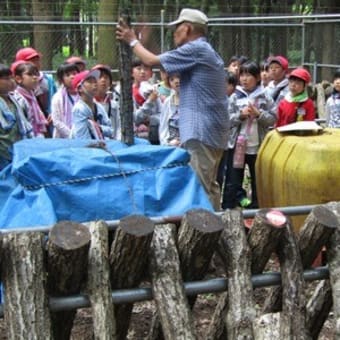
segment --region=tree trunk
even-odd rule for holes
[[[68,221],[63,221],[56,224],[50,231],[47,245],[48,259],[48,282],[47,280],[49,294],[53,296],[65,296],[80,293],[81,286],[85,279],[87,271],[88,257],[88,253],[91,237],[89,230],[84,225]],[[53,333],[55,338],[59,340],[65,339],[69,339],[76,310],[67,311],[51,313]]]
[[[44,234],[36,232],[27,232],[23,233],[10,233],[5,235],[3,241],[3,251],[2,276],[4,287],[5,296],[4,315],[7,331],[8,339],[53,339],[51,328],[50,314],[48,307],[48,298],[45,290],[46,272],[44,264],[43,242]]]
[[[116,338],[116,325],[114,315],[114,310],[112,300],[109,267],[109,262],[108,258],[109,254],[108,247],[108,230],[107,225],[102,221],[97,222],[92,222],[89,228],[91,235],[91,246],[89,252],[89,259],[87,288],[89,296],[91,302],[93,321],[94,335],[94,339],[99,340],[110,340]]]
[[[225,227],[220,238],[217,250],[223,262],[227,272],[228,292],[228,311],[225,319],[226,321],[227,335],[228,339],[253,339],[253,322],[255,318],[255,310],[253,302],[253,292],[251,278],[251,258],[250,249],[247,243],[243,222],[242,213],[237,210],[227,210],[222,216]]]
[[[132,288],[138,286],[147,269],[149,250],[154,229],[154,223],[147,217],[136,215],[132,215],[122,219],[115,233],[114,239],[112,243],[110,254],[111,284],[112,289]],[[133,304],[114,305],[114,311],[116,319],[117,335],[117,339],[125,339],[127,334],[130,321]]]
[[[152,286],[154,297],[157,307],[158,314],[161,321],[163,334],[164,338],[169,340],[178,339],[189,340],[195,338],[193,323],[189,306],[186,297],[180,269],[180,264],[179,257],[176,246],[176,225],[168,224],[166,225],[160,225],[156,226],[154,237],[151,247],[150,270],[152,278]]]
[[[311,266],[316,257],[320,252],[334,231],[337,220],[336,216],[332,210],[325,205],[323,206],[318,206],[313,209],[307,217],[298,235],[298,241],[303,268],[307,268]],[[281,310],[282,306],[281,292],[283,288],[279,287],[273,287],[270,291],[264,305],[264,313],[277,312]]]
[[[307,307],[306,327],[308,338],[315,340],[317,340],[324,324],[328,316],[333,304],[332,299],[332,293],[331,286],[329,280],[322,280],[318,285],[315,290],[312,296],[309,300],[306,309]]]
[[[52,70],[53,46],[51,40],[52,33],[54,30],[54,25],[39,25],[37,24],[33,26],[34,41],[31,45],[40,52],[43,51],[43,55],[41,67],[46,70]],[[32,7],[33,21],[49,21],[53,20],[53,6],[45,1],[32,1]]]
[[[290,225],[287,226],[278,246],[278,255],[281,267],[282,287],[282,311],[280,321],[280,339],[306,339],[306,326],[305,303],[303,268],[297,241],[293,231]]]
[[[97,56],[101,63],[106,64],[112,66],[117,64],[117,56],[115,46],[116,46],[115,31],[115,25],[99,25],[98,28],[98,54]],[[100,0],[98,6],[98,22],[114,22],[118,16],[118,1],[104,0]]]
[[[121,131],[122,133],[122,142],[123,142],[129,145],[134,145],[133,117],[133,111],[132,88],[132,82],[131,78],[132,70],[131,62],[132,58],[132,54],[130,46],[124,42],[120,41],[119,44],[119,60],[120,82],[121,87],[120,90],[121,99],[120,104]],[[123,20],[129,24],[130,24],[130,19],[127,15],[123,16]]]

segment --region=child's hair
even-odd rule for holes
[[[265,60],[261,62],[260,65],[261,72],[264,71],[269,71],[269,65],[268,61]]]
[[[11,76],[12,74],[12,73],[10,69],[10,67],[6,66],[8,65],[0,64],[0,78],[5,77]]]
[[[63,78],[65,75],[66,74],[75,70],[78,74],[79,72],[78,66],[74,63],[68,63],[66,62],[62,64],[57,68],[56,74],[58,82],[61,84],[63,83]]]
[[[39,75],[39,71],[37,67],[33,64],[28,62],[24,62],[17,65],[14,70],[14,76],[22,76],[23,74],[23,73],[27,72],[27,73]]]
[[[235,55],[233,56],[229,59],[228,65],[233,64],[231,63],[237,62],[241,65],[249,60],[249,58],[245,56],[241,55],[242,56]]]
[[[336,69],[336,70],[333,75],[333,81],[336,79],[340,78],[340,69]]]
[[[150,67],[151,69],[151,66],[145,65],[140,58],[136,57],[135,56],[132,60],[132,68],[140,66]]]
[[[259,77],[261,72],[260,67],[257,62],[252,61],[248,61],[246,62],[240,66],[240,75],[244,73],[248,73],[259,79],[260,82],[260,77]]]
[[[232,72],[227,71],[226,73],[226,77],[225,78],[227,83],[231,85],[236,86],[238,83],[238,79],[234,73]]]

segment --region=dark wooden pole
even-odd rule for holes
[[[162,326],[162,331],[164,338],[168,340],[179,339],[188,340],[196,338],[194,332],[193,322],[190,310],[184,289],[183,281],[180,269],[180,263],[176,245],[176,226],[171,223],[166,225],[158,225],[156,227],[151,248],[150,265],[150,269],[152,280],[152,288],[157,308],[157,310]]]
[[[110,257],[111,283],[112,289],[134,288],[139,285],[147,270],[148,261],[148,257],[154,229],[154,223],[147,217],[140,215],[132,215],[121,219],[120,224],[115,232],[114,239],[111,246]],[[117,339],[126,339],[130,321],[133,304],[127,304],[115,305],[114,310],[116,321],[117,335]]]
[[[132,58],[132,54],[130,46],[124,42],[120,41],[118,46],[119,48],[119,59],[120,81],[120,114],[121,122],[122,142],[123,142],[129,145],[134,145],[133,113],[132,86],[132,69],[131,64]],[[127,10],[124,10],[121,15],[119,21],[124,22],[130,26],[130,22],[131,20]]]
[[[52,296],[66,296],[72,294],[79,294],[86,277],[88,260],[88,253],[91,237],[90,233],[87,227],[81,224],[69,221],[61,221],[54,226],[50,231],[47,246],[48,279],[47,281],[49,294]],[[53,333],[55,339],[69,339],[72,328],[76,310],[71,311],[55,312],[51,313]]]
[[[253,328],[253,324],[256,314],[253,299],[253,290],[251,280],[251,256],[250,249],[247,242],[243,221],[242,212],[237,210],[226,210],[222,217],[225,226],[220,238],[217,248],[218,253],[221,258],[226,269],[228,288],[228,308],[225,319],[227,334],[227,339],[254,339]],[[222,295],[221,299],[226,299]]]

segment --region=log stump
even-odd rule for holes
[[[109,262],[110,260],[110,269],[111,273],[110,277],[112,289],[132,288],[139,285],[147,269],[150,246],[154,229],[154,223],[147,217],[140,215],[132,215],[122,219],[115,233],[111,248]],[[133,304],[114,305],[114,313],[116,320],[116,327],[117,339],[125,339],[128,331]]]
[[[221,217],[225,226],[219,241],[217,249],[218,253],[222,260],[226,269],[228,287],[227,291],[228,299],[225,294],[221,296],[219,304],[224,304],[228,303],[228,307],[225,322],[226,330],[228,339],[254,339],[253,324],[256,314],[253,302],[253,292],[251,278],[251,256],[250,249],[247,242],[243,221],[242,212],[235,210],[226,210]],[[213,339],[218,335],[224,333],[219,329],[213,329],[209,327],[207,338]],[[219,306],[218,310],[223,313],[227,308]],[[213,319],[218,316],[214,315]]]
[[[110,276],[108,230],[106,223],[102,221],[92,222],[89,227],[89,230],[91,234],[91,245],[89,250],[88,267],[88,273],[87,290],[91,304],[92,310],[94,334],[94,339],[99,340],[111,340],[116,338],[116,325],[114,315],[114,310],[112,300],[112,291],[110,281]]]
[[[282,311],[280,321],[280,339],[306,339],[306,312],[305,307],[306,305],[305,298],[303,270],[302,262],[296,237],[289,223],[278,245],[278,255],[281,267],[282,287]]]
[[[48,278],[47,283],[50,296],[66,296],[72,294],[76,294],[80,293],[83,284],[86,280],[88,257],[88,252],[90,244],[91,236],[87,227],[81,224],[69,221],[62,221],[54,225],[49,234],[47,245],[47,256]],[[51,313],[52,326],[54,338],[60,340],[69,339],[73,325],[76,310],[71,311],[55,312]]]
[[[157,311],[161,322],[163,335],[166,340],[180,339],[185,340],[195,339],[193,323],[191,313],[185,293],[180,268],[180,263],[176,245],[176,226],[171,223],[166,225],[157,225],[155,231],[151,247],[150,270],[152,278],[152,287],[155,303],[156,301]]]
[[[4,288],[5,301],[4,306],[4,316],[7,329],[8,339],[53,339],[52,335],[50,315],[48,307],[48,298],[45,287],[46,279],[46,273],[44,257],[43,244],[44,234],[36,232],[25,232],[21,233],[9,233],[3,236],[3,251],[2,276]]]
[[[283,213],[277,210],[269,209],[261,209],[256,213],[252,227],[247,235],[247,239],[251,252],[251,271],[252,275],[261,274],[270,257],[276,248],[280,238],[286,227],[287,223],[287,218]]]

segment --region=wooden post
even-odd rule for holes
[[[306,219],[298,235],[298,246],[300,250],[300,254],[303,268],[307,268],[311,266],[314,260],[335,230],[337,223],[337,218],[333,212],[325,205],[315,207],[310,213]],[[273,287],[270,291],[264,305],[264,313],[277,312],[281,310],[282,306],[281,291],[281,287]]]
[[[184,289],[180,268],[179,258],[176,246],[176,227],[171,223],[166,225],[160,225],[156,226],[153,240],[151,250],[150,268],[152,279],[152,286],[154,297],[157,307],[158,314],[161,321],[163,334],[164,338],[168,340],[178,339],[186,340],[195,339],[193,323],[190,310]]]
[[[280,339],[306,339],[306,327],[305,300],[303,268],[298,245],[296,237],[289,223],[278,245],[278,256],[280,261],[282,282],[282,311],[280,321]]]
[[[120,114],[121,122],[122,142],[132,146],[134,143],[133,118],[133,111],[132,88],[132,82],[131,78],[132,70],[131,64],[132,54],[130,46],[124,42],[120,40],[119,45],[119,59],[120,81]],[[126,22],[130,27],[130,18],[126,10],[121,16],[119,20],[121,22]]]
[[[177,238],[178,238],[178,244],[177,244],[180,261],[182,277],[184,281],[190,281],[201,280],[205,275],[208,269],[212,257],[216,248],[217,243],[224,226],[221,218],[206,210],[202,209],[192,209],[185,213],[182,219]],[[159,322],[159,318],[156,311],[153,316],[148,339],[158,339],[162,337],[161,332],[162,331]],[[197,296],[188,298],[189,304],[192,309]]]
[[[2,276],[4,287],[5,298],[4,309],[4,316],[7,329],[8,339],[53,339],[51,328],[50,314],[48,307],[48,298],[45,290],[46,274],[43,249],[43,242],[44,234],[36,232],[24,232],[22,233],[10,233],[4,235],[3,244],[3,249]]]
[[[102,220],[97,222],[92,222],[89,228],[91,235],[91,246],[89,252],[89,258],[87,289],[91,303],[93,320],[94,334],[94,339],[99,340],[111,340],[116,338],[116,325],[114,315],[114,310],[112,300],[109,267],[109,256],[108,229],[106,224]]]
[[[91,236],[88,228],[81,224],[69,221],[62,221],[54,225],[49,234],[47,245],[48,280],[47,281],[50,296],[65,296],[80,293],[81,287],[86,278],[88,259],[88,252],[90,244]],[[55,339],[69,339],[76,310],[71,311],[55,312],[51,313],[53,334]]]
[[[149,250],[154,229],[154,223],[147,217],[140,215],[132,215],[122,219],[115,233],[111,248],[110,255],[111,285],[112,289],[132,288],[138,286],[147,269]],[[133,304],[114,305],[114,311],[116,319],[117,335],[117,339],[125,339],[127,334],[130,321]]]
[[[268,209],[262,209],[256,213],[252,227],[249,231],[247,238],[251,253],[251,272],[253,275],[262,273],[270,257],[275,250],[280,238],[285,230],[287,223],[287,219],[285,215],[278,210]]]
[[[248,243],[251,253],[251,274],[259,274],[262,272],[272,253],[275,249],[280,237],[285,229],[287,222],[287,218],[280,211],[269,209],[262,209],[256,213],[252,227],[249,231],[247,238]],[[211,324],[209,325],[209,329],[207,333],[208,339],[221,339],[226,337],[226,333],[224,320],[224,316],[228,308],[228,292],[222,294],[214,313]]]
[[[226,210],[222,216],[225,226],[219,241],[217,249],[218,253],[222,260],[226,269],[228,286],[228,308],[225,320],[228,339],[253,339],[253,322],[256,315],[253,300],[253,292],[251,280],[251,258],[250,249],[248,245],[244,228],[243,221],[242,212],[237,210]]]
[[[333,304],[332,299],[332,291],[331,286],[329,280],[322,280],[317,286],[312,296],[309,300],[307,304],[306,325],[307,335],[307,339],[317,340],[324,324],[328,316]]]

